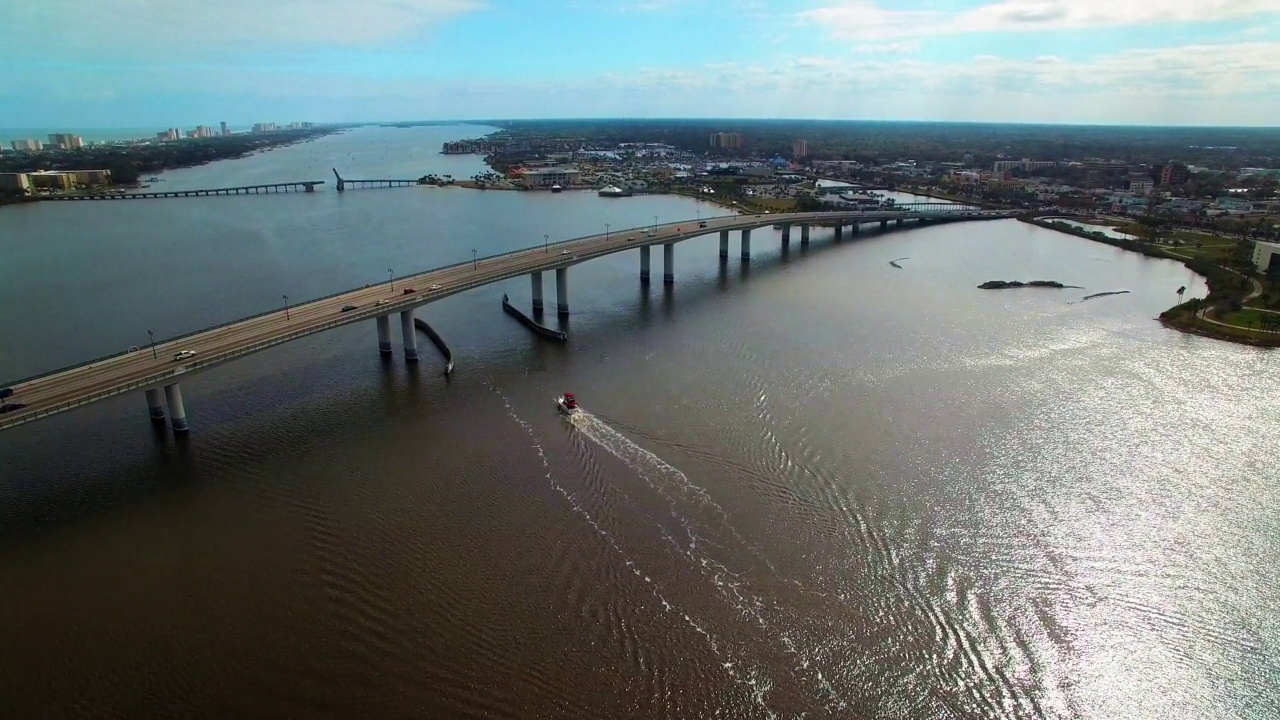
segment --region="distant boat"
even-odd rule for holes
[[[554,184],[551,188],[551,193],[558,193],[562,192],[563,188],[558,184]]]
[[[603,188],[598,191],[598,196],[603,197],[628,197],[632,195],[632,192],[612,185],[610,185]]]

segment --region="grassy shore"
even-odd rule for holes
[[[1266,281],[1227,267],[1223,263],[1235,253],[1224,257],[1189,253],[1186,247],[1169,247],[1125,239],[1112,238],[1029,214],[1021,217],[1022,221],[1153,257],[1177,260],[1205,278],[1209,288],[1209,295],[1179,304],[1161,313],[1159,319],[1164,325],[1181,331],[1228,341],[1263,346],[1280,346],[1280,333],[1262,331],[1264,313],[1256,309],[1245,308],[1243,304],[1254,297],[1265,296],[1275,291]]]

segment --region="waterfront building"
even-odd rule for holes
[[[28,152],[37,152],[42,150],[42,144],[39,140],[31,139],[23,139],[21,140],[15,140],[11,141],[11,146],[15,151]]]
[[[30,181],[25,173],[0,173],[0,192],[25,194],[31,189]]]
[[[220,134],[224,137],[232,135],[225,120],[220,123]]]
[[[268,122],[266,123],[254,123],[252,130],[254,132],[266,132],[275,131],[277,128],[276,123],[272,122]]]
[[[521,175],[522,184],[528,188],[548,188],[554,185],[559,185],[563,187],[568,187],[578,183],[581,176],[579,169],[566,167],[530,168]]]
[[[72,188],[75,183],[74,174],[57,171],[38,171],[26,174],[32,187],[37,189],[60,190],[67,190]]]

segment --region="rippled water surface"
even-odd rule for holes
[[[634,251],[573,267],[568,344],[540,342],[499,310],[502,292],[527,305],[529,283],[520,279],[455,296],[421,311],[454,349],[458,369],[447,381],[430,354],[417,369],[379,361],[373,323],[308,338],[183,382],[193,432],[183,442],[151,429],[142,397],[124,397],[0,434],[0,717],[961,718],[1272,718],[1280,714],[1278,379],[1274,353],[1178,334],[1153,321],[1181,285],[1203,295],[1203,283],[1182,266],[1012,221],[864,231],[835,245],[828,229],[784,252],[773,229],[755,231],[752,263],[718,262],[714,235],[678,245],[675,286],[640,286]],[[274,307],[282,292],[298,300],[426,267],[557,238],[725,211],[684,199],[406,189],[333,193],[311,195],[44,205],[0,211],[0,376],[19,377],[162,337]],[[346,175],[478,171],[478,159],[432,155],[439,142],[480,132],[478,128],[365,129],[251,158],[168,174],[176,185],[319,178],[332,165]],[[977,290],[989,280],[1053,279],[1085,289]],[[575,390],[587,411],[569,420],[556,415],[551,398]]]

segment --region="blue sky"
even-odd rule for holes
[[[373,0],[57,0],[0,0],[0,127],[158,127],[257,122],[559,117],[774,117],[1144,124],[1275,125],[1280,117],[1280,0]]]

